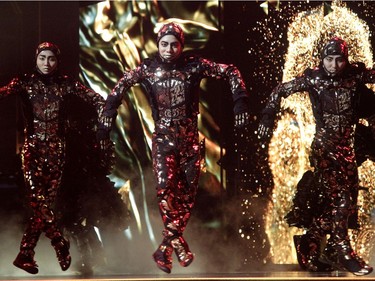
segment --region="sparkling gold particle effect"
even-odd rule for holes
[[[299,229],[289,227],[283,219],[291,206],[297,183],[307,169],[311,169],[308,159],[312,139],[315,132],[315,127],[310,102],[306,93],[293,95],[283,100],[278,123],[269,147],[269,162],[273,177],[275,187],[273,191],[270,209],[266,219],[266,231],[270,240],[273,263],[284,264],[296,263],[296,257],[293,242],[293,235],[300,233]],[[365,63],[367,67],[372,67],[372,52],[370,42],[370,32],[367,24],[363,21],[344,4],[333,0],[331,12],[325,15],[323,5],[314,9],[297,14],[292,20],[288,30],[288,45],[283,74],[283,81],[288,81],[300,74],[307,68],[317,66],[320,60],[319,51],[327,40],[335,35],[344,39],[349,44],[349,62],[360,61]],[[365,260],[369,260],[371,256],[374,233],[372,229],[370,214],[374,206],[373,190],[375,183],[372,173],[375,168],[374,163],[367,161],[359,168],[360,185],[368,189],[360,192],[359,197],[361,230],[351,232],[352,245]]]

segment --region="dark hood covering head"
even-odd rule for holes
[[[345,41],[338,37],[334,37],[328,41],[324,47],[321,52],[321,59],[323,60],[326,56],[333,55],[340,55],[344,57],[347,62],[348,60],[348,49],[347,45]]]
[[[55,70],[51,73],[47,75],[48,74],[42,74],[39,70],[37,66],[35,72],[41,76],[44,79],[43,77],[51,77],[56,76],[59,72],[58,70],[59,68],[61,56],[61,53],[59,48],[56,44],[48,42],[44,42],[40,44],[39,44],[36,50],[35,55],[35,62],[37,58],[37,57],[42,51],[46,50],[50,50],[56,56],[57,62],[57,66]]]
[[[45,50],[49,50],[53,52],[56,57],[58,61],[59,62],[60,62],[61,54],[59,47],[56,44],[48,42],[44,42],[40,44],[39,44],[36,50],[35,56],[35,60],[36,59],[40,52],[44,51]]]
[[[159,31],[157,37],[157,43],[158,45],[161,38],[167,35],[174,35],[183,47],[184,47],[184,34],[182,29],[179,25],[172,22],[170,23],[164,24],[160,30]]]

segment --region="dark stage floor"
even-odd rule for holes
[[[219,240],[221,236],[216,234],[213,230],[207,231],[196,227],[193,220],[190,228],[186,232],[191,241],[190,245],[196,255],[193,263],[187,268],[181,267],[177,262],[173,263],[172,274],[167,274],[159,270],[150,256],[155,249],[155,245],[148,244],[147,240],[135,237],[131,241],[122,237],[108,236],[105,250],[107,254],[106,262],[101,267],[95,268],[93,276],[83,276],[76,273],[79,263],[79,255],[73,243],[71,243],[72,265],[66,272],[62,272],[59,266],[53,249],[49,240],[42,236],[37,246],[35,258],[39,266],[39,274],[31,275],[15,267],[12,263],[19,250],[19,245],[23,232],[24,226],[20,223],[22,219],[22,212],[9,212],[8,206],[13,205],[8,194],[2,192],[2,212],[0,212],[0,260],[0,280],[66,280],[135,281],[159,281],[168,280],[189,281],[250,280],[284,281],[293,280],[299,281],[310,280],[317,280],[321,281],[332,280],[375,280],[375,272],[365,276],[359,277],[347,272],[336,271],[328,273],[312,273],[300,270],[298,264],[280,265],[270,264],[258,266],[251,263],[245,268],[239,269],[240,261],[240,251],[236,245],[225,243]],[[372,259],[369,264],[374,265],[375,263]]]
[[[133,275],[129,274],[107,275],[95,275],[91,277],[85,277],[77,275],[70,275],[73,273],[63,273],[63,275],[54,276],[40,275],[41,274],[33,275],[11,276],[2,276],[0,280],[31,280],[35,281],[40,280],[69,280],[92,281],[96,280],[105,281],[150,281],[154,280],[161,281],[167,280],[190,281],[217,281],[221,280],[234,281],[260,281],[264,280],[271,281],[287,281],[291,280],[306,281],[311,281],[316,280],[320,281],[337,280],[367,280],[365,281],[375,280],[375,273],[365,276],[355,276],[347,272],[336,271],[328,273],[313,273],[300,271],[297,265],[274,265],[268,269],[244,273],[207,273],[203,274],[199,273],[189,273],[189,268],[183,269],[186,273],[180,273],[164,274],[163,272],[150,274],[143,274]]]

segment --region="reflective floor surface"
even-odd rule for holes
[[[337,271],[326,273],[313,273],[302,271],[300,271],[297,265],[274,265],[267,268],[252,272],[230,273],[207,273],[203,274],[197,273],[189,273],[189,268],[184,268],[185,273],[176,273],[166,274],[162,272],[149,274],[149,273],[136,275],[126,274],[105,275],[95,274],[89,277],[74,275],[70,272],[63,275],[50,276],[41,274],[33,275],[16,274],[12,276],[2,276],[0,280],[31,280],[35,281],[42,280],[61,280],[100,281],[157,281],[172,280],[181,281],[217,281],[221,280],[234,281],[274,281],[290,281],[288,280],[308,281],[349,280],[367,280],[365,281],[375,280],[375,273],[372,273],[366,276],[354,276],[352,273]]]

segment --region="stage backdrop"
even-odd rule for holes
[[[159,27],[170,19],[180,23],[186,33],[186,51],[197,53],[220,62],[236,64],[243,75],[250,95],[251,123],[245,132],[234,132],[231,96],[226,83],[207,80],[202,83],[199,126],[201,139],[206,139],[206,166],[201,178],[196,207],[186,233],[197,259],[188,269],[176,269],[176,273],[253,271],[259,269],[258,265],[270,261],[279,264],[296,263],[292,239],[297,230],[286,226],[283,217],[288,212],[298,179],[303,171],[310,168],[306,163],[312,130],[309,108],[306,98],[285,100],[275,136],[265,147],[259,145],[255,135],[259,114],[269,93],[279,82],[288,80],[305,67],[315,64],[316,53],[329,30],[338,30],[339,34],[355,46],[350,52],[350,60],[361,59],[371,68],[373,61],[374,38],[371,34],[374,30],[374,5],[369,1],[335,1],[326,3],[319,1],[67,1],[10,1],[0,3],[0,22],[5,31],[1,35],[0,47],[2,59],[0,66],[1,87],[14,76],[28,72],[34,67],[34,51],[40,41],[53,41],[61,47],[63,56],[62,72],[78,78],[104,96],[110,92],[125,70],[135,67],[140,61],[156,52],[155,38]],[[124,195],[133,219],[120,244],[112,243],[113,258],[107,262],[117,266],[111,272],[131,273],[158,272],[150,256],[160,238],[162,226],[156,206],[155,187],[151,170],[150,147],[150,135],[153,129],[148,105],[142,88],[134,87],[127,95],[120,109],[112,139],[116,142],[117,164],[110,178]],[[11,265],[17,253],[23,229],[23,206],[14,177],[19,171],[16,100],[1,103],[0,122],[3,137],[0,141],[1,163],[1,205],[2,229],[0,233],[3,243],[0,253],[1,274],[9,276],[20,272]],[[353,234],[356,247],[365,258],[373,259],[373,235],[372,224],[374,172],[373,162],[366,161],[360,171],[361,185],[369,188],[361,191],[361,213],[362,231]],[[53,275],[61,273],[56,262],[47,268],[42,266],[55,260],[49,244],[44,252],[43,242],[37,256],[42,274]]]
[[[290,207],[297,183],[304,171],[311,169],[308,163],[309,147],[314,128],[307,96],[285,99],[275,135],[267,147],[258,146],[254,133],[260,112],[268,95],[277,83],[289,80],[307,67],[312,67],[318,63],[318,54],[323,41],[334,34],[343,37],[351,46],[350,61],[363,60],[368,67],[372,67],[372,54],[373,6],[365,1],[360,3],[333,1],[329,4],[319,1],[307,2],[268,1],[258,2],[204,1],[195,2],[143,1],[110,2],[106,1],[80,9],[80,58],[82,79],[94,89],[106,96],[121,77],[123,71],[134,68],[141,60],[154,54],[156,50],[155,38],[158,30],[163,23],[174,21],[182,25],[186,36],[185,51],[199,53],[217,61],[236,64],[245,78],[250,95],[252,123],[245,133],[233,131],[230,93],[223,83],[207,81],[202,82],[199,126],[201,139],[206,138],[206,166],[200,182],[200,199],[215,205],[214,215],[202,223],[211,223],[240,243],[249,252],[241,253],[245,263],[254,259],[261,262],[272,261],[276,263],[295,263],[295,255],[291,238],[300,231],[288,227],[283,218]],[[117,163],[111,178],[120,190],[125,190],[130,198],[129,205],[137,225],[132,231],[145,234],[155,246],[159,235],[152,222],[150,209],[155,204],[154,185],[152,180],[150,152],[150,139],[153,128],[149,105],[142,88],[134,87],[127,94],[120,108],[113,139],[116,143]],[[370,214],[373,208],[371,196],[373,183],[372,162],[365,162],[361,168],[361,183],[365,188],[361,198],[360,216],[363,227],[362,232],[352,233],[357,250],[368,259],[372,250],[369,245],[372,235]],[[197,207],[196,217],[204,218],[199,212],[208,212]]]

